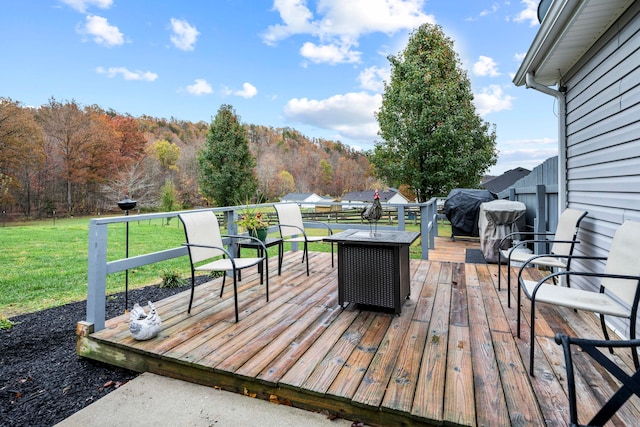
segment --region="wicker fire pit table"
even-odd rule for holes
[[[420,232],[392,231],[375,231],[350,229],[325,238],[326,242],[335,242],[338,246],[338,290],[339,304],[344,307],[345,302],[389,308],[393,308],[396,314],[400,314],[403,302],[410,296],[409,246],[420,236]]]

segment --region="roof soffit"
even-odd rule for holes
[[[545,16],[537,34],[513,80],[514,84],[518,86],[525,84],[526,74],[530,72],[534,74],[537,82],[549,86],[558,84],[562,76],[566,74],[585,54],[589,49],[615,22],[633,2],[633,0],[554,0]]]

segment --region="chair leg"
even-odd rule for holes
[[[500,252],[500,249],[498,249],[498,289],[500,292],[501,288],[501,264],[502,266],[501,260],[502,256]]]
[[[635,347],[631,347],[632,355],[632,357],[636,371],[640,368],[640,362],[638,357],[637,348]],[[636,330],[635,321],[630,322],[632,323],[630,329],[630,339],[635,339],[636,337]],[[635,319],[635,315],[633,318]]]
[[[264,267],[266,256],[266,255],[262,249],[258,249],[257,252],[257,256],[263,258],[263,261],[259,264],[258,265],[258,270],[260,274],[260,284],[262,285],[264,282]],[[241,268],[238,273],[239,279],[241,282],[240,278],[241,274]]]
[[[637,348],[631,347],[633,363],[636,370],[640,369],[640,362],[638,357]],[[632,340],[636,338],[636,325],[634,321],[630,321],[630,330],[629,339]],[[605,340],[609,340],[608,332],[607,332],[605,323],[603,315],[600,315],[601,321],[601,325],[603,329],[603,333],[605,338]],[[610,347],[610,353],[613,354],[613,349],[614,348]],[[632,319],[635,319],[635,316],[632,316]]]
[[[610,340],[608,332],[606,328],[605,319],[604,320],[604,315],[600,314],[599,316],[600,318],[600,322],[603,333],[604,339],[606,340]],[[611,355],[612,354],[614,353],[613,347],[609,347],[609,351]]]
[[[226,272],[223,272],[223,280],[220,295],[220,297],[222,297],[225,283],[226,279]],[[235,282],[236,276],[236,272],[234,271],[233,270],[234,278],[234,284]]]
[[[266,257],[264,261],[265,265],[266,279],[265,285],[266,295],[266,301],[269,302],[269,282],[268,263]]]
[[[234,268],[233,272],[233,276],[234,298],[235,314],[235,318],[236,324],[239,320],[238,297],[237,292],[237,287],[236,272]]]
[[[306,268],[307,276],[311,275],[310,274],[309,269],[309,263],[308,248],[307,243],[305,240],[304,247],[304,252],[306,255]]]
[[[510,292],[511,282],[511,265],[510,254],[506,264],[507,268],[507,292],[508,308],[512,307],[511,306],[511,296]]]
[[[192,278],[191,285],[191,291],[188,309],[188,313],[190,314],[192,306],[193,298],[194,298],[195,284],[195,274],[193,269],[192,267],[191,278]]]
[[[570,426],[578,425],[578,421],[575,386],[575,379],[573,365],[573,360],[571,354],[570,344],[568,336],[565,335],[561,337],[561,342],[563,349],[565,361],[566,371],[567,388],[569,403]],[[556,334],[556,342],[558,342],[558,337]]]
[[[517,305],[516,312],[517,310],[517,337],[520,338],[521,336],[521,287],[519,282],[518,284]]]
[[[331,243],[331,263],[333,269],[334,267],[334,245],[332,241]]]
[[[264,284],[264,266],[266,263],[264,258],[260,265],[259,263],[260,270],[259,268],[260,276],[260,283],[261,285]]]
[[[534,354],[535,332],[535,299],[531,299],[531,320],[530,343],[530,376],[534,377]]]
[[[307,256],[306,249],[306,241],[303,247],[303,252],[302,256],[301,263],[304,263],[305,261],[305,256]]]

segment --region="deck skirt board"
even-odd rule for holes
[[[343,309],[338,305],[337,272],[328,253],[310,253],[310,276],[306,276],[306,264],[300,262],[301,252],[285,252],[282,275],[277,276],[277,259],[270,259],[269,303],[264,285],[260,285],[257,269],[247,269],[238,283],[240,322],[234,322],[233,285],[229,277],[220,298],[221,278],[196,286],[192,313],[186,314],[190,289],[156,303],[164,325],[158,337],[140,343],[130,337],[127,314],[106,321],[106,329],[78,338],[78,355],[138,371],[148,371],[307,409],[326,412],[372,425],[449,425],[454,426],[567,425],[568,408],[562,349],[553,342],[553,333],[562,331],[577,336],[600,337],[599,323],[587,314],[540,306],[537,323],[536,378],[528,375],[529,301],[523,301],[522,338],[516,338],[515,289],[512,285],[512,307],[507,307],[506,279],[502,291],[497,290],[498,267],[493,264],[463,264],[465,248],[472,244],[464,241],[459,262],[454,248],[461,243],[437,239],[436,246],[446,246],[446,255],[430,254],[430,261],[411,259],[411,293],[398,316],[392,310],[348,304]],[[591,414],[613,387],[613,381],[584,358],[578,369],[578,387],[584,414]],[[640,399],[632,399],[620,413],[617,423],[630,425],[640,417]],[[626,365],[632,364],[629,355],[618,350],[613,357]],[[528,277],[539,277],[540,271],[527,271]],[[503,280],[508,269],[502,268]]]

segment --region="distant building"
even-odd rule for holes
[[[331,197],[324,196],[320,202],[315,205],[315,212],[322,213],[337,212],[341,210],[341,205],[337,204],[332,204],[332,202],[338,201]]]
[[[374,190],[368,190],[364,191],[357,191],[346,193],[342,198],[342,204],[343,208],[349,208],[358,207],[364,204],[372,203],[375,192]],[[380,200],[381,204],[407,204],[409,202],[402,194],[395,190],[391,190],[384,191],[379,191]]]
[[[301,208],[315,208],[315,203],[324,200],[323,198],[315,193],[289,193],[281,198],[280,202],[286,203],[287,202],[291,202],[299,204]]]
[[[522,178],[528,175],[531,171],[524,168],[518,167],[518,168],[510,170],[497,177],[494,177],[482,183],[480,187],[490,191],[493,193],[497,194],[513,185],[517,181]]]

